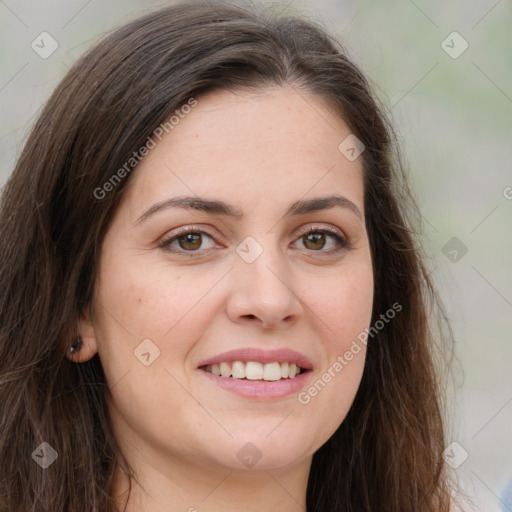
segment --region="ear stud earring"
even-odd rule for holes
[[[69,350],[71,354],[74,354],[80,350],[82,346],[82,340],[80,336],[78,336],[74,341],[71,346]]]

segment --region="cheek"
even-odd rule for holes
[[[186,319],[193,313],[194,309],[215,285],[214,276],[197,273],[181,271],[162,265],[138,265],[136,259],[120,258],[117,263],[105,268],[102,284],[98,299],[108,314],[104,316],[110,334],[124,339],[131,337],[132,341],[149,338],[155,341],[165,338],[173,331],[180,328]]]
[[[320,286],[310,288],[308,295],[308,300],[312,308],[321,321],[320,325],[324,333],[323,337],[328,355],[332,361],[334,355],[338,355],[340,351],[345,351],[354,339],[369,326],[371,320],[373,301],[373,290],[374,286],[371,260],[367,259],[352,265],[348,265],[337,272],[328,280],[324,280]]]
[[[202,323],[198,321],[204,309],[203,300],[218,280],[214,276],[190,272],[186,277],[160,264],[139,266],[137,258],[120,258],[105,260],[98,283],[95,329],[98,337],[98,350],[115,406],[114,413],[128,421],[136,430],[143,431],[148,428],[147,418],[153,418],[155,423],[169,430],[179,424],[185,429],[205,421],[199,412],[190,412],[192,402],[188,393],[178,384],[185,381],[183,361],[200,334],[209,325],[206,320]],[[150,364],[146,366],[139,358],[148,352]],[[183,418],[178,421],[173,418]]]
[[[321,367],[306,389],[298,395],[298,401],[312,417],[321,419],[321,429],[326,440],[333,433],[345,418],[352,404],[360,384],[365,364],[366,348],[364,334],[370,325],[373,301],[373,276],[370,258],[359,260],[357,264],[348,265],[335,274],[320,287],[311,288],[307,299],[318,319],[316,326],[320,329],[324,355]]]
[[[150,388],[159,389],[158,380],[162,378],[155,370],[163,368],[172,368],[173,373],[183,381],[187,369],[183,364],[194,345],[211,324],[212,307],[210,301],[224,273],[206,272],[196,272],[192,269],[177,269],[158,262],[141,264],[142,258],[128,256],[106,259],[98,286],[95,329],[98,339],[98,350],[108,382],[113,386],[130,371],[130,382],[142,371],[143,379],[139,388],[134,388],[134,396],[138,396],[141,389]],[[149,352],[153,362],[146,368],[137,357]]]

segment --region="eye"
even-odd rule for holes
[[[350,245],[347,240],[335,231],[330,229],[322,228],[310,227],[306,232],[302,233],[298,241],[302,242],[305,249],[316,252],[328,253],[332,253],[340,251],[344,249],[349,249]],[[322,250],[326,248],[327,246],[327,250]]]
[[[218,247],[215,242],[212,235],[195,226],[190,226],[179,230],[172,235],[160,242],[159,247],[168,252],[190,257],[197,256],[203,251]],[[305,249],[312,252],[327,253],[334,253],[351,248],[349,242],[337,232],[326,228],[311,227],[299,236],[298,242],[301,242]],[[209,240],[205,247],[205,239]]]
[[[180,253],[190,253],[197,252],[202,249],[205,250],[215,247],[215,243],[212,236],[202,230],[192,226],[181,230],[173,235],[161,241],[159,247],[169,252]],[[203,245],[205,238],[210,240],[210,243],[206,247]]]

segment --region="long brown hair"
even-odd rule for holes
[[[0,269],[0,445],[0,510],[22,512],[47,511],[114,511],[111,489],[115,467],[130,471],[112,435],[106,404],[108,390],[98,355],[79,365],[64,357],[77,331],[77,320],[91,302],[102,241],[130,176],[128,171],[104,195],[97,192],[145,143],[154,130],[187,101],[215,88],[228,89],[290,84],[298,91],[310,91],[327,102],[366,146],[363,155],[365,212],[374,268],[375,284],[372,325],[396,301],[404,309],[369,341],[363,379],[350,412],[333,436],[314,454],[307,489],[307,512],[449,511],[449,484],[442,457],[445,444],[442,388],[436,361],[451,338],[433,325],[432,318],[445,319],[415,237],[411,214],[415,206],[396,152],[395,137],[363,74],[349,59],[341,46],[318,26],[297,16],[273,15],[265,11],[217,2],[183,2],[143,16],[112,33],[81,58],[63,78],[44,108],[5,187],[0,207],[0,238],[2,250]],[[30,454],[45,441],[58,453],[58,461],[43,471]]]

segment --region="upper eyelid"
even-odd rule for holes
[[[193,225],[186,226],[179,228],[177,228],[177,232],[170,235],[169,236],[165,235],[162,238],[164,242],[167,241],[179,238],[179,237],[184,236],[190,233],[198,233],[205,234],[209,236],[214,240],[218,238],[225,238],[223,237],[219,237],[212,233],[206,228]]]
[[[217,242],[217,236],[213,234],[207,229],[200,226],[191,225],[178,228],[178,232],[168,236],[164,236],[161,244],[169,245],[177,239],[190,233],[198,233],[205,234],[211,238],[215,242]],[[349,245],[349,240],[345,233],[340,228],[336,228],[332,226],[327,227],[319,224],[309,224],[302,226],[298,229],[298,239],[311,231],[326,231],[328,236],[338,236]],[[182,252],[189,252],[193,253],[195,251],[186,251],[182,250]],[[222,236],[219,238],[226,238]]]
[[[339,228],[333,226],[329,226],[321,225],[321,223],[308,223],[304,226],[299,227],[296,231],[301,236],[309,231],[313,229],[320,231],[322,230],[331,231],[336,234],[337,234],[343,238],[348,238],[344,231]],[[213,238],[219,237],[218,235],[211,233],[209,229],[201,226],[191,225],[187,225],[176,229],[178,232],[166,237],[166,235],[162,238],[170,239],[184,235],[190,232],[197,232],[204,233],[208,235]],[[227,238],[222,235],[218,238]]]
[[[336,234],[345,239],[347,239],[347,237],[343,231],[339,228],[336,228],[332,226],[326,227],[327,226],[322,226],[318,224],[314,224],[312,225],[306,225],[306,227],[301,227],[298,232],[299,232],[301,236],[312,230],[317,231],[322,231],[324,230]]]

